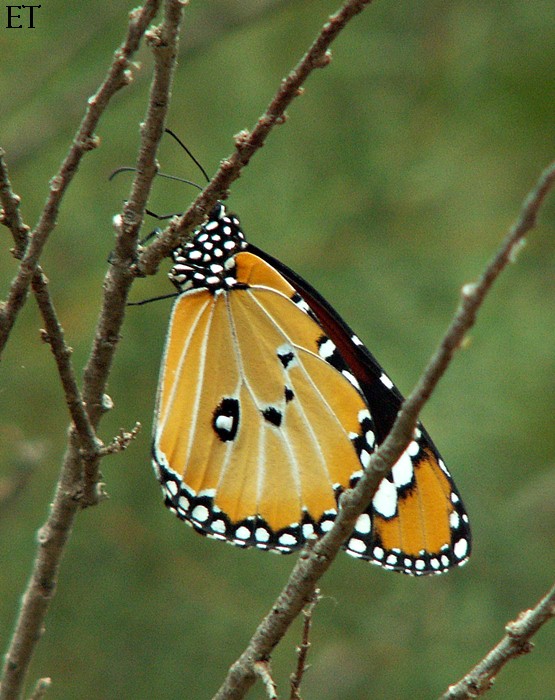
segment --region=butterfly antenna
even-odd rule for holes
[[[194,182],[180,177],[165,173],[157,172],[155,176],[160,177],[167,179],[178,181],[192,186],[196,188],[201,191],[204,189],[201,186]],[[110,182],[116,175],[122,172],[135,172],[138,170],[136,168],[127,166],[123,166],[113,171],[109,177]]]
[[[174,138],[177,142],[185,151],[196,165],[204,176],[207,182],[210,182],[210,179],[205,169],[192,153],[190,150],[174,132],[166,127],[165,132]]]
[[[127,166],[123,166],[116,169],[110,174],[108,180],[110,181],[117,175],[123,172],[136,172],[136,168]]]

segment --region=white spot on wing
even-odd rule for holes
[[[408,453],[408,448],[401,456],[397,462],[396,462],[391,471],[395,486],[400,487],[405,486],[411,483],[413,479],[413,468],[412,461]]]
[[[365,535],[371,532],[371,521],[370,517],[367,513],[363,513],[358,518],[355,526],[355,530],[359,533]]]
[[[260,527],[255,530],[254,536],[255,534],[255,539],[259,542],[266,542],[268,541],[270,537],[269,532],[264,528]]]
[[[328,359],[335,353],[336,347],[334,343],[328,338],[321,344],[319,348],[319,352],[320,356],[324,359]]]
[[[193,510],[191,516],[193,519],[199,522],[204,522],[208,519],[209,515],[209,511],[205,506],[201,505],[197,505]]]
[[[394,517],[397,509],[397,489],[395,484],[386,479],[383,478],[373,500],[373,505],[378,514],[379,514],[386,518]]]
[[[467,554],[468,550],[468,542],[464,537],[455,543],[453,550],[455,555],[459,560],[465,558]]]
[[[249,538],[251,533],[249,529],[248,528],[244,526],[240,526],[234,533],[236,538],[241,540],[245,540]]]
[[[365,552],[367,547],[364,541],[356,538],[351,538],[348,543],[348,548],[354,552],[361,553],[361,554]]]
[[[288,547],[295,546],[297,543],[297,538],[291,534],[289,533],[283,533],[279,538],[279,543],[283,545]]]
[[[382,373],[380,377],[380,381],[389,389],[392,389],[394,385],[390,378],[384,373]]]

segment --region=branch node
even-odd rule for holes
[[[100,406],[102,413],[106,413],[113,409],[114,405],[113,399],[107,393],[103,393],[101,399]]]
[[[94,134],[91,134],[80,141],[80,145],[83,152],[87,152],[95,149],[99,147],[101,143],[100,137]]]
[[[163,45],[161,37],[160,27],[155,27],[145,32],[145,40],[148,46],[154,49],[158,48]]]
[[[325,53],[315,59],[314,63],[314,67],[319,68],[325,68],[331,63],[332,59],[332,53],[329,48]]]
[[[461,294],[464,300],[470,299],[475,295],[477,288],[477,284],[473,282],[472,283],[468,283],[464,285],[461,289]]]
[[[268,699],[271,700],[278,700],[277,688],[271,674],[270,662],[266,660],[255,661],[253,665],[254,670],[261,679],[265,687]]]
[[[234,135],[234,142],[238,150],[240,150],[245,147],[248,143],[251,137],[251,133],[248,129],[244,129]],[[226,161],[222,161],[221,165],[223,166]],[[231,162],[227,161],[228,165],[231,166]]]

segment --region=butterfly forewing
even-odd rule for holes
[[[191,242],[175,251],[171,278],[181,292],[174,305],[161,372],[155,422],[153,457],[168,507],[202,533],[237,544],[287,552],[298,549],[309,535],[327,532],[336,515],[339,493],[358,481],[373,449],[387,436],[403,398],[376,361],[328,303],[309,284],[278,261],[247,243],[236,219],[219,203]],[[467,560],[470,546],[468,519],[452,480],[427,433],[420,425],[414,439],[386,479],[345,545],[346,552],[392,569],[414,574],[438,573]]]
[[[225,536],[237,544],[257,544],[266,548],[293,549],[299,547],[313,530],[319,534],[322,521],[336,515],[337,497],[361,466],[352,439],[363,439],[359,416],[368,412],[359,390],[319,354],[324,335],[319,324],[293,301],[294,291],[283,277],[258,257],[244,251],[236,254],[236,287],[214,294],[196,289],[186,291],[176,300],[163,367],[157,413],[159,428],[155,436],[154,453],[159,476],[166,485],[167,502],[182,517],[207,534]]]

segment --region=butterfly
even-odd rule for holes
[[[341,492],[357,484],[374,450],[387,436],[403,400],[401,394],[366,347],[329,304],[310,284],[277,260],[247,241],[237,218],[219,201],[189,241],[175,249],[169,278],[177,288],[160,373],[153,429],[153,464],[167,507],[201,534],[240,546],[289,553],[301,548],[309,537],[324,535],[333,525]],[[348,554],[392,570],[414,575],[441,573],[468,560],[471,544],[469,520],[454,482],[425,429],[419,423],[412,441],[384,480],[343,547]]]

